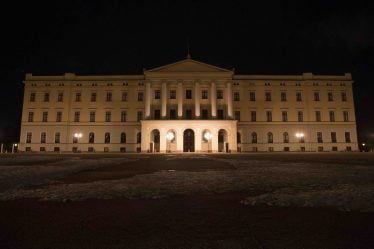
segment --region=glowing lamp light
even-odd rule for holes
[[[299,138],[301,138],[305,136],[304,133],[296,133],[296,137]]]
[[[83,136],[82,133],[75,133],[74,136],[76,138],[81,138]]]
[[[166,136],[167,140],[172,141],[175,137],[174,133],[170,131],[166,134]]]
[[[362,146],[365,146],[367,144],[363,143],[362,142]]]
[[[212,138],[212,134],[208,131],[207,130],[204,134],[204,139],[209,140]]]

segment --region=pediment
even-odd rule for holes
[[[177,62],[156,68],[149,70],[145,71],[147,72],[154,73],[179,73],[177,72],[184,73],[232,73],[232,71],[212,65],[190,59],[186,59]]]

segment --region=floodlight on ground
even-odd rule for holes
[[[212,138],[212,134],[208,131],[206,131],[203,136],[204,136],[204,139],[209,140]]]
[[[167,140],[172,141],[175,137],[174,132],[170,131],[166,134],[166,136]]]
[[[305,136],[304,133],[296,133],[296,137],[299,138],[301,138]]]

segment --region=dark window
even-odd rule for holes
[[[170,109],[170,119],[176,119],[177,118],[176,111],[175,109]]]
[[[143,101],[143,92],[138,92],[138,101]]]
[[[342,92],[341,95],[341,100],[344,102],[348,101],[347,100],[347,96],[345,92]]]
[[[202,90],[202,99],[208,99],[208,91],[206,90]]]
[[[257,142],[257,133],[253,132],[251,135],[251,142],[254,144],[258,143]]]
[[[345,122],[348,122],[349,120],[349,115],[348,111],[343,111],[343,118]]]
[[[240,93],[238,92],[234,92],[234,101],[240,101]]]
[[[251,91],[249,95],[250,101],[256,101],[256,96],[255,92],[253,92]]]
[[[60,92],[58,94],[58,102],[63,102],[63,94],[64,93]]]
[[[218,109],[217,112],[217,119],[222,120],[224,119],[224,110],[222,109]]]
[[[281,92],[281,101],[287,101],[287,97],[286,92]]]
[[[89,135],[89,143],[94,143],[95,139],[95,134],[92,132],[90,132]]]
[[[77,102],[81,102],[81,92],[80,94],[79,92],[75,94],[75,101]]]
[[[96,114],[95,111],[91,111],[90,114],[90,122],[95,122],[95,118]]]
[[[267,122],[272,122],[272,112],[270,111],[266,111]]]
[[[331,141],[332,143],[336,143],[337,141],[337,139],[336,132],[331,132]]]
[[[56,122],[61,122],[62,120],[62,112],[61,111],[57,111],[56,114]]]
[[[320,101],[320,96],[319,92],[314,92],[314,101]]]
[[[77,110],[74,114],[74,122],[80,122],[80,112],[78,111]]]
[[[217,90],[217,99],[223,99],[223,91],[221,90]]]
[[[190,109],[186,109],[185,115],[186,113],[185,117],[186,115],[186,119],[192,119],[192,110]]]
[[[283,143],[289,143],[289,134],[286,132],[284,132],[283,135]]]
[[[315,111],[316,120],[317,122],[321,122],[321,111]]]
[[[55,143],[60,143],[60,134],[61,133],[57,132],[55,134]]]
[[[141,143],[141,132],[138,132],[137,135],[137,143]]]
[[[202,109],[202,119],[208,119],[209,117],[208,109]]]
[[[105,133],[104,143],[105,142],[106,143],[110,143],[110,133],[106,132],[108,133]]]
[[[303,111],[298,111],[298,122],[303,122]]]
[[[121,133],[120,143],[121,142],[122,143],[126,143],[126,133],[122,132],[124,133]]]
[[[237,143],[241,143],[241,135],[238,131],[237,134]]]
[[[157,110],[154,110],[154,118],[155,120],[159,120],[161,118],[161,114],[159,109],[155,109]]]
[[[28,115],[28,122],[33,122],[34,116],[34,112],[29,112]]]
[[[112,92],[107,92],[106,96],[106,100],[107,102],[111,102],[112,100]]]
[[[185,95],[186,93],[186,99],[192,99],[192,90],[186,90]]]
[[[160,99],[161,97],[161,91],[159,90],[155,90],[154,93],[154,98],[156,99]]]
[[[240,120],[240,111],[235,111],[234,116],[235,114],[235,120],[241,121]]]
[[[170,90],[170,99],[176,99],[176,90]]]
[[[122,98],[121,98],[123,102],[126,102],[127,101],[128,93],[126,92],[122,92]]]
[[[143,112],[142,111],[138,111],[137,114],[137,120],[138,122],[143,119]]]
[[[26,138],[26,143],[31,143],[32,141],[32,133],[30,132],[28,132]]]
[[[329,102],[333,101],[333,93],[332,92],[328,92],[328,100]]]
[[[323,143],[323,141],[322,132],[317,132],[317,142],[319,143]]]
[[[302,100],[302,93],[300,92],[296,92],[296,101],[301,102]]]
[[[256,122],[256,111],[251,111],[251,120],[250,118],[251,122]]]
[[[265,95],[265,101],[271,101],[271,92],[266,92]]]
[[[345,132],[345,142],[347,143],[351,143],[350,132]]]
[[[288,120],[288,112],[286,111],[282,111],[282,120],[283,122],[287,122]]]
[[[47,122],[48,120],[48,112],[46,111],[44,111],[42,115],[42,122]]]
[[[46,143],[46,132],[42,132],[41,134],[41,138],[40,143]]]
[[[105,116],[105,121],[107,122],[111,122],[111,112],[110,111],[106,111]]]
[[[121,111],[121,122],[126,122],[127,120],[127,112],[125,111]]]
[[[273,143],[273,135],[270,131],[267,135],[268,141],[268,143]]]
[[[50,94],[49,93],[45,93],[44,96],[44,102],[49,102],[50,96]]]
[[[91,93],[91,102],[96,102],[97,97],[97,93],[93,92],[95,93]]]
[[[333,111],[329,111],[329,116],[330,122],[335,122],[335,112]]]
[[[29,101],[31,102],[35,102],[36,97],[36,93],[30,93]]]

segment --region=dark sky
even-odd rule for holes
[[[0,90],[0,139],[18,139],[17,133],[19,129],[23,90],[22,81],[26,72],[46,75],[73,72],[80,74],[118,74],[141,73],[143,68],[151,68],[184,59],[186,54],[186,40],[190,41],[192,58],[230,69],[235,68],[237,73],[256,74],[297,74],[308,72],[327,74],[340,74],[351,72],[355,81],[354,88],[359,134],[363,141],[374,140],[374,60],[374,5],[367,1],[352,1],[346,4],[341,1],[226,1],[221,3],[217,1],[107,1],[97,4],[87,1],[43,1],[39,4],[34,1],[2,4],[0,19],[1,32],[0,77],[1,81]]]

